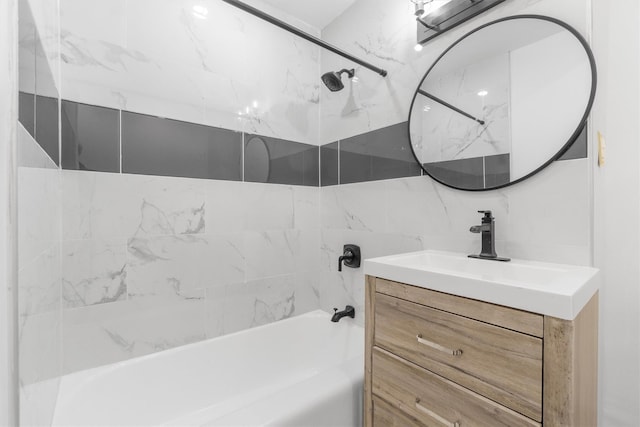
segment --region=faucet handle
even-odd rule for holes
[[[491,210],[478,210],[478,213],[480,213],[484,214],[484,217],[482,219],[482,223],[490,223],[493,219]]]

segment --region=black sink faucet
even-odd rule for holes
[[[481,240],[482,244],[481,253],[478,255],[468,255],[469,257],[483,259],[501,261],[510,261],[509,258],[498,257],[495,250],[495,220],[490,210],[482,210],[477,212],[484,214],[481,221],[481,225],[473,226],[469,229],[473,233],[481,233]]]
[[[353,306],[347,305],[343,311],[338,311],[338,309],[334,307],[334,314],[331,319],[332,322],[337,322],[343,317],[349,317],[354,318],[355,316],[355,310]]]

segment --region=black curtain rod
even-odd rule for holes
[[[483,126],[486,122],[482,120],[475,117],[445,101],[421,89],[418,89],[417,92],[428,98],[429,98],[446,107],[477,122]]]
[[[246,4],[238,0],[221,0],[242,10],[294,34],[321,47],[352,61],[377,73],[384,77],[387,75],[387,71],[372,65],[332,45],[327,43],[320,39],[286,23],[260,10]]]

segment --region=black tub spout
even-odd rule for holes
[[[354,318],[355,316],[355,310],[353,306],[347,305],[343,311],[338,311],[338,309],[334,307],[334,314],[331,319],[332,322],[337,322],[343,317],[349,317]]]

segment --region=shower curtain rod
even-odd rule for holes
[[[285,30],[296,35],[321,47],[352,61],[377,73],[383,77],[387,75],[387,71],[362,60],[332,45],[327,43],[320,39],[282,21],[260,10],[246,4],[238,0],[222,0],[222,1],[264,20]]]

